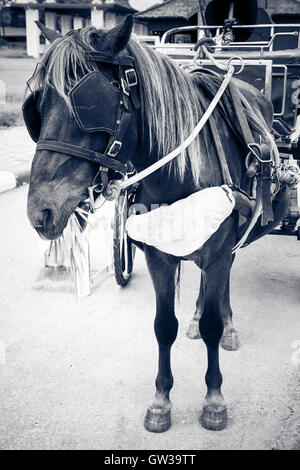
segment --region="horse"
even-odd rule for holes
[[[25,108],[31,121],[30,132],[38,144],[32,165],[28,198],[28,216],[31,224],[41,237],[51,241],[62,235],[70,214],[88,198],[87,188],[93,185],[99,176],[104,185],[125,173],[128,161],[138,173],[181,144],[195,126],[224,79],[204,72],[191,73],[179,67],[175,61],[142,43],[132,34],[133,18],[129,16],[121,23],[106,32],[89,26],[62,36],[40,24],[43,33],[51,43],[30,83],[33,92]],[[154,329],[158,345],[159,360],[155,395],[147,410],[144,423],[146,430],[153,432],[164,432],[171,427],[171,409],[170,392],[173,386],[171,363],[171,348],[177,336],[178,324],[174,308],[176,288],[182,259],[193,261],[201,271],[201,284],[195,319],[206,347],[208,362],[205,378],[207,390],[200,419],[202,426],[209,430],[220,430],[226,427],[228,418],[226,404],[221,391],[222,377],[219,362],[219,347],[222,337],[227,349],[236,349],[237,333],[233,326],[229,292],[230,272],[233,260],[232,250],[238,239],[240,214],[234,210],[202,247],[184,258],[174,256],[147,245],[142,246],[156,295],[156,311]],[[136,203],[142,204],[150,210],[152,204],[170,204],[203,189],[224,184],[212,127],[207,123],[198,138],[172,162],[143,179],[136,194]],[[228,93],[224,93],[222,104],[215,109],[214,118],[233,182],[237,188],[249,193],[253,181],[246,173],[245,160],[249,152],[231,125],[237,120]],[[233,78],[233,84],[247,99],[255,113],[263,117],[270,130],[273,116],[272,104],[255,87]],[[262,227],[257,223],[248,237],[250,241],[265,234],[286,214],[289,201],[288,191],[282,190],[273,204],[275,220]]]

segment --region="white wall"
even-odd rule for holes
[[[158,3],[163,3],[163,0],[129,0],[129,2],[130,6],[131,6],[137,10],[142,11],[147,9]]]
[[[91,24],[97,28],[99,28],[99,29],[104,27],[104,12],[103,10],[99,10],[94,7],[92,7],[91,14]]]
[[[35,21],[39,20],[39,10],[32,8],[27,8],[25,12],[26,18],[26,35],[27,51],[27,55],[31,57],[38,58],[40,51],[40,29],[36,26]]]

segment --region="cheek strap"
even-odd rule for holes
[[[107,167],[124,175],[126,175],[126,165],[123,163],[113,158],[101,153],[88,149],[59,141],[51,140],[40,140],[37,144],[37,150],[46,150],[64,154],[88,160],[98,164],[98,165]]]

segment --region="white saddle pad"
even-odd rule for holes
[[[204,243],[212,236],[227,217],[231,214],[235,204],[231,189],[227,186],[219,187],[206,188],[191,195],[170,205],[165,205],[146,213],[139,215],[133,215],[128,218],[126,225],[128,235],[133,239],[155,247],[163,252],[171,254],[175,256],[187,256],[203,246]]]

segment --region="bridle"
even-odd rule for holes
[[[131,99],[133,105],[136,110],[140,107],[140,102],[138,97],[137,88],[138,83],[137,76],[134,66],[134,61],[133,57],[127,56],[111,56],[99,52],[89,51],[86,54],[88,60],[97,63],[109,63],[118,67],[118,75],[120,87],[120,97],[118,114],[115,125],[112,123],[115,128],[114,132],[110,137],[106,150],[102,153],[91,150],[80,146],[53,140],[39,140],[37,144],[37,150],[49,150],[88,160],[93,162],[99,164],[99,172],[101,176],[102,190],[105,191],[108,184],[108,170],[110,169],[120,174],[124,177],[127,172],[127,166],[115,157],[120,157],[122,151],[123,141],[131,119],[131,114],[129,111],[129,100]],[[83,78],[83,80],[87,80],[91,75],[98,72],[91,72]],[[74,107],[75,112],[77,112],[75,105]]]
[[[37,140],[37,150],[49,150],[88,160],[99,164],[99,170],[93,182],[100,173],[101,179],[100,191],[104,196],[108,185],[108,170],[110,169],[117,173],[121,174],[123,180],[119,186],[119,191],[128,187],[138,182],[178,156],[185,150],[198,135],[212,114],[228,86],[233,74],[237,73],[230,60],[227,65],[227,73],[219,90],[201,119],[188,137],[176,148],[172,152],[139,173],[124,180],[124,176],[128,174],[128,169],[125,163],[122,163],[119,159],[122,154],[123,139],[126,133],[131,117],[129,110],[129,100],[135,109],[140,109],[140,98],[138,92],[138,76],[135,66],[135,59],[129,55],[111,55],[90,49],[83,43],[75,32],[77,41],[85,52],[87,60],[96,63],[103,63],[118,66],[118,78],[120,93],[117,114],[109,121],[115,121],[116,124],[104,153],[100,153],[86,148],[56,140]],[[88,86],[84,86],[97,75],[102,86],[107,84],[101,78],[101,72],[93,71],[84,76],[71,91],[70,95],[76,120],[81,130],[88,132],[99,130],[107,130],[102,127],[91,128],[84,125],[76,104],[76,94],[78,90],[83,90],[82,102],[86,99],[84,89],[89,90]],[[26,100],[23,106],[24,119],[30,134],[33,137],[26,115]],[[89,188],[89,194],[92,194],[97,185],[93,183],[93,186]],[[225,158],[222,166],[226,171],[227,165]],[[128,155],[123,159],[128,162]],[[225,183],[231,182],[226,178]],[[97,90],[93,93],[97,96]]]
[[[23,103],[23,114],[25,123],[31,136],[37,143],[37,150],[48,150],[91,161],[99,165],[99,170],[93,181],[100,175],[101,192],[105,192],[109,183],[108,171],[112,170],[123,178],[128,172],[128,166],[118,159],[122,156],[124,138],[128,129],[131,118],[129,107],[130,100],[135,110],[140,109],[140,101],[138,91],[138,76],[136,71],[134,58],[129,55],[119,55],[115,56],[89,49],[77,36],[77,40],[84,49],[87,60],[96,64],[96,70],[99,64],[110,64],[117,67],[118,87],[113,87],[99,70],[91,71],[81,79],[69,93],[76,122],[81,130],[89,132],[102,131],[109,132],[110,136],[106,149],[103,153],[97,152],[84,147],[57,140],[35,138],[36,130],[30,122],[30,114],[35,100],[33,92]],[[106,123],[101,116],[94,112],[95,126],[91,126],[90,120],[91,114],[87,107],[81,104],[86,98],[86,92],[91,90],[95,84],[99,86],[105,85],[107,94],[111,95],[114,107],[106,112]],[[93,183],[92,191],[99,185]],[[125,156],[124,161],[129,159]],[[98,93],[96,89],[94,96]]]

